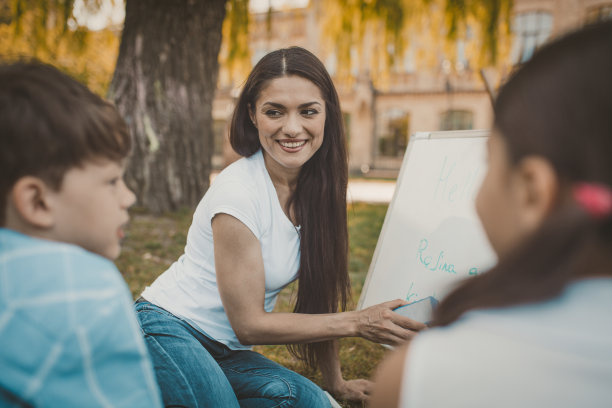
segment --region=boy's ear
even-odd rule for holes
[[[519,162],[518,172],[521,194],[521,218],[524,227],[532,231],[539,227],[542,222],[550,213],[553,209],[558,199],[559,189],[559,180],[556,171],[550,162],[546,159],[540,156],[528,156]]]
[[[17,214],[21,221],[26,223],[33,227],[46,229],[54,226],[54,220],[52,208],[50,204],[50,188],[44,181],[37,177],[31,176],[24,176],[15,183],[9,195],[9,204]]]

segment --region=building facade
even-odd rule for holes
[[[370,75],[366,64],[352,63],[350,81],[337,80],[337,62],[334,54],[322,47],[320,21],[325,9],[322,1],[311,0],[308,7],[253,14],[249,39],[253,65],[268,52],[280,48],[295,45],[309,49],[323,61],[336,83],[344,116],[348,140],[350,174],[371,177],[393,178],[397,176],[410,135],[418,131],[481,129],[489,128],[492,120],[492,99],[495,89],[515,66],[529,59],[537,47],[554,37],[589,23],[612,17],[612,0],[515,0],[511,20],[512,46],[495,69],[479,70],[472,68],[465,54],[475,36],[469,30],[465,38],[458,40],[453,58],[446,58],[441,48],[428,49],[429,44],[413,41],[404,59],[390,70],[385,86],[376,85],[379,81]],[[227,127],[240,85],[229,80],[228,73],[222,69],[213,110],[215,125],[215,152],[213,164],[217,170],[237,158],[227,140]],[[414,56],[428,53],[430,63],[422,63]]]

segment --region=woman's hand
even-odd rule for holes
[[[419,331],[427,327],[426,325],[393,312],[394,309],[407,303],[401,299],[397,299],[369,307],[358,312],[359,314],[357,331],[359,336],[374,342],[395,346],[403,343],[410,339]]]
[[[372,391],[373,382],[363,379],[356,379],[347,381],[343,380],[337,384],[333,389],[329,389],[329,391],[335,398],[344,400],[357,401],[369,401],[370,395]]]

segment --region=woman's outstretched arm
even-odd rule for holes
[[[388,302],[359,311],[313,315],[290,313],[267,313],[264,308],[265,290],[265,274],[260,244],[249,228],[236,218],[226,214],[218,214],[213,219],[212,223],[217,281],[222,301],[231,324],[240,342],[246,345],[265,344],[294,344],[315,342],[355,336],[362,337],[375,342],[393,345],[400,344],[411,338],[419,330],[425,327],[422,323],[416,322],[391,311],[404,302],[400,300]]]

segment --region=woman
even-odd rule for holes
[[[323,407],[330,405],[321,389],[305,378],[251,351],[251,344],[288,344],[296,355],[321,368],[326,388],[340,399],[366,400],[370,385],[366,380],[345,381],[341,375],[336,339],[348,336],[360,336],[373,341],[396,344],[409,338],[424,325],[393,313],[392,309],[402,304],[401,300],[389,302],[360,311],[338,313],[338,307],[345,308],[350,294],[347,261],[348,245],[346,211],[347,161],[341,111],[333,83],[321,62],[311,53],[301,48],[293,47],[272,52],[260,60],[249,76],[239,97],[230,127],[230,140],[234,149],[244,157],[221,172],[197,208],[188,236],[184,255],[144,291],[136,309],[153,358],[164,401],[168,405],[199,406],[271,406]],[[295,313],[271,313],[279,290],[297,278],[299,283]]]
[[[410,345],[386,359],[378,373],[372,406],[380,407],[612,407],[612,160],[612,21],[570,35],[544,47],[512,77],[502,89],[495,104],[494,130],[489,140],[489,169],[477,198],[477,210],[490,241],[501,261],[493,270],[467,281],[443,300],[436,312],[434,328],[417,336]]]

